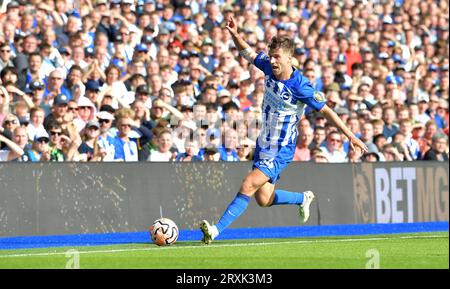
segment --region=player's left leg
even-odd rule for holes
[[[269,207],[272,205],[275,195],[274,193],[275,185],[269,182],[266,182],[263,186],[256,191],[255,195],[255,199],[258,205],[262,207]]]
[[[228,227],[240,216],[245,212],[248,206],[250,199],[258,189],[268,182],[269,178],[263,172],[256,168],[243,179],[239,192],[228,206],[216,225],[211,225],[205,220],[202,221],[200,228],[204,235],[202,242],[209,244],[213,240],[224,230]]]

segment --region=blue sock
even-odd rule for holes
[[[250,199],[250,197],[240,193],[238,193],[234,200],[230,203],[225,212],[219,221],[216,225],[217,228],[219,233],[220,233],[239,217],[246,209],[249,203]]]
[[[286,191],[282,190],[275,190],[275,196],[272,205],[283,205],[288,204],[299,205],[303,203],[304,195],[303,193],[299,193]]]

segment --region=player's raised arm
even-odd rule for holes
[[[357,146],[364,153],[368,152],[368,148],[367,147],[360,139],[356,137],[340,118],[331,108],[326,105],[319,111],[327,118],[327,119],[333,123],[349,138],[350,142],[350,146],[352,150],[355,150]]]
[[[233,17],[231,15],[228,20],[226,28],[230,33],[232,37],[233,41],[241,56],[251,63],[253,63],[255,58],[256,58],[257,54],[245,41],[239,34],[238,31],[237,25]]]

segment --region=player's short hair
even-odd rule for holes
[[[272,50],[278,49],[280,48],[287,52],[291,55],[294,55],[295,44],[293,40],[287,36],[274,36],[271,41],[269,45],[269,51]]]

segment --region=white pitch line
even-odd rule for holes
[[[296,241],[274,242],[249,243],[241,244],[223,244],[209,245],[187,246],[172,246],[162,247],[140,248],[121,249],[103,250],[93,250],[79,251],[79,254],[113,253],[128,252],[143,251],[164,250],[187,249],[192,249],[199,248],[203,249],[208,248],[233,247],[248,246],[260,246],[273,245],[296,244],[321,243],[349,242],[372,241],[377,241],[393,239],[410,239],[433,238],[444,238],[447,236],[437,235],[431,235],[427,236],[407,236],[393,237],[365,238],[348,239],[326,240],[300,240]],[[66,254],[65,250],[64,252],[48,252],[40,253],[18,254],[12,254],[0,255],[0,258],[27,257],[41,256],[64,255]]]

